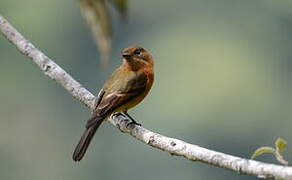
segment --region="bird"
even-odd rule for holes
[[[149,92],[152,86],[154,79],[154,73],[153,68],[154,64],[152,55],[144,48],[140,46],[132,46],[122,50],[122,63],[112,74],[104,84],[98,94],[95,100],[95,105],[90,117],[87,121],[84,132],[79,141],[74,151],[73,156],[73,160],[77,162],[83,158],[90,143],[97,130],[104,120],[105,120],[111,115],[115,113],[121,113],[129,117],[132,121],[132,123],[139,125],[127,112],[130,108],[135,106],[141,102],[146,96]]]

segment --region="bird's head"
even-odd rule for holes
[[[133,70],[145,67],[152,67],[153,65],[153,60],[151,54],[146,50],[142,47],[138,46],[132,46],[123,50],[122,53],[124,63],[130,66]]]

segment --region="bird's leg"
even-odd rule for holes
[[[136,122],[127,112],[127,111],[122,112],[125,114],[123,115],[125,115],[133,122],[128,123],[130,124],[134,124],[140,126],[141,126],[141,124]]]

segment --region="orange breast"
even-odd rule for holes
[[[131,108],[137,105],[138,104],[146,97],[150,90],[152,86],[154,78],[154,73],[153,75],[152,71],[147,74],[148,78],[148,79],[145,91],[138,96],[134,99],[117,109],[116,112],[119,112],[126,111]]]

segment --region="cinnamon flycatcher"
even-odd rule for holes
[[[73,158],[74,161],[80,161],[83,157],[94,135],[98,128],[104,120],[112,114],[118,112],[123,113],[129,117],[134,122],[132,123],[138,124],[127,114],[127,110],[135,106],[143,100],[148,93],[152,85],[154,79],[153,66],[153,60],[151,55],[144,48],[137,46],[134,46],[127,48],[122,51],[123,61],[122,65],[116,69],[108,80],[107,80],[98,94],[95,103],[95,108],[92,112],[91,116],[87,122],[86,129],[74,151]]]

